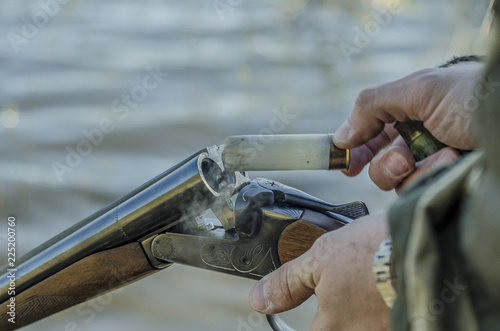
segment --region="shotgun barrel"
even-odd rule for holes
[[[174,167],[159,175],[130,193],[80,222],[19,259],[15,267],[16,295],[79,260],[94,253],[123,245],[162,231],[190,217],[198,215],[209,207],[211,201],[225,193],[225,189],[231,187],[231,176],[225,176],[222,170],[213,159],[209,158],[206,150],[202,150]],[[9,275],[8,266],[4,266],[0,273],[0,302],[8,301]]]

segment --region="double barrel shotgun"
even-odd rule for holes
[[[336,205],[326,202],[301,191],[275,181],[261,178],[250,179],[243,170],[277,170],[285,163],[288,169],[346,169],[349,165],[349,150],[341,150],[334,145],[331,134],[319,135],[278,135],[264,141],[258,136],[229,137],[224,145],[208,147],[198,152],[43,244],[16,261],[15,265],[5,265],[0,272],[0,330],[13,330],[136,281],[176,263],[202,268],[257,280],[308,250],[319,236],[329,231],[333,231],[368,213],[365,204],[358,201]],[[278,316],[269,315],[268,320],[273,330],[291,330]]]

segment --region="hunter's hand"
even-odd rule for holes
[[[353,111],[341,127],[334,134],[335,143],[342,148],[352,148],[351,166],[347,175],[352,176],[357,175],[366,164],[370,162],[369,174],[374,183],[383,190],[400,189],[414,179],[439,165],[451,162],[460,156],[458,149],[470,150],[474,148],[476,143],[472,128],[472,118],[478,101],[486,97],[492,87],[480,79],[483,65],[475,62],[463,62],[447,68],[423,69],[399,80],[362,91],[359,95]],[[393,127],[395,121],[403,122],[409,120],[423,121],[425,126],[436,138],[450,147],[442,150],[417,163],[409,149]]]
[[[253,308],[261,313],[270,314],[282,312],[298,306],[313,294],[317,295],[318,309],[310,330],[387,330],[389,323],[389,310],[377,289],[375,283],[375,278],[372,271],[372,259],[380,244],[388,235],[387,223],[385,214],[364,216],[341,229],[323,235],[316,241],[311,249],[299,257],[283,265],[275,271],[265,277],[252,288],[249,300]]]

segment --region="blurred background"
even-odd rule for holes
[[[332,133],[349,114],[360,89],[400,78],[418,69],[436,66],[454,55],[485,53],[480,28],[488,6],[488,0],[411,1],[407,0],[251,0],[107,1],[3,0],[0,5],[0,258],[6,262],[7,216],[15,215],[17,222],[17,255],[25,253],[205,146],[219,144],[228,135],[269,133],[271,120],[279,114],[289,114],[280,133]],[[25,328],[35,330],[270,330],[264,319],[252,311],[247,302],[248,293],[254,281],[176,265],[132,285],[99,301],[70,309]],[[338,171],[253,173],[249,175],[272,178],[334,203],[364,200],[372,213],[385,211],[397,196],[393,193],[381,191],[371,183],[366,171],[354,178],[347,178]],[[302,307],[286,314],[286,319],[299,330],[307,329],[317,305],[312,298]],[[84,155],[67,163],[67,156],[83,146],[81,141],[90,141]],[[93,142],[89,137],[104,121],[108,130]]]

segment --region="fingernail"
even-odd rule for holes
[[[443,165],[452,162],[457,159],[457,156],[452,151],[446,150],[447,151],[443,151],[433,164],[432,167],[433,169],[441,165]]]
[[[392,178],[397,179],[404,177],[410,174],[413,170],[409,163],[401,154],[394,152],[387,159],[384,166],[384,171],[386,175]]]
[[[334,138],[333,138],[335,143],[346,143],[348,140],[349,135],[351,127],[350,126],[349,122],[347,121],[348,120],[344,121],[342,125],[338,128],[334,134]]]
[[[265,294],[264,287],[266,281],[261,281],[255,285],[252,289],[250,293],[250,295],[249,302],[253,309],[261,312],[265,311],[269,304],[269,302]]]

